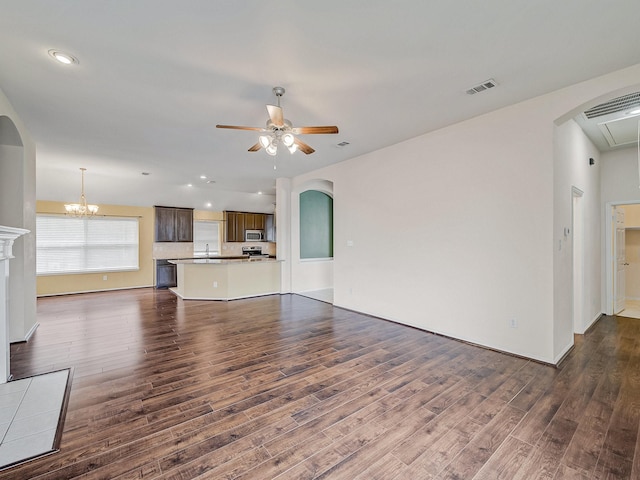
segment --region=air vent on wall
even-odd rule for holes
[[[477,85],[472,87],[466,91],[467,94],[472,95],[486,90],[494,87],[497,86],[497,82],[493,79],[489,79]]]
[[[629,94],[624,96],[618,97],[609,101],[595,106],[585,111],[584,114],[587,119],[595,118],[613,113],[624,111],[636,107],[640,107],[640,92]]]

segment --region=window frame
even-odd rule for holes
[[[114,216],[108,216],[77,218],[64,215],[43,213],[36,213],[36,276],[72,275],[83,274],[97,274],[107,272],[129,272],[140,271],[140,222],[138,217]],[[63,222],[68,221],[83,222],[82,235],[82,239],[75,239],[75,243],[42,246],[38,238],[43,226],[38,227],[38,220],[44,217],[57,219]],[[105,221],[113,222],[123,221],[135,226],[135,232],[127,232],[134,235],[135,242],[124,242],[118,243],[108,238],[101,243],[89,240],[88,222]],[[79,252],[78,257],[73,260],[82,265],[77,269],[51,269],[43,271],[38,271],[38,258],[43,250],[55,251],[57,248],[60,253],[64,250],[71,253],[75,250]],[[112,267],[105,265],[99,265],[95,267],[88,266],[88,262],[96,259],[96,251],[100,256],[100,249],[105,250],[125,247],[135,248],[135,263],[129,266],[119,265]],[[59,224],[58,228],[65,229],[71,225],[63,226]],[[131,252],[128,260],[133,260],[134,256]],[[105,253],[105,257],[109,254]]]
[[[198,249],[198,244],[200,243],[197,239],[197,224],[215,224],[217,228],[217,243],[216,248],[209,250],[209,256],[213,255],[217,256],[221,255],[222,243],[221,232],[221,228],[222,222],[219,220],[200,220],[194,219],[193,224],[193,251],[194,257],[202,257],[206,256],[206,250],[203,248],[202,250]],[[212,243],[210,242],[201,242],[204,243]]]

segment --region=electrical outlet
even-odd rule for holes
[[[107,275],[103,275],[102,279],[104,280],[102,281],[106,281],[108,279]]]
[[[219,282],[215,281],[213,283],[213,288],[217,288],[218,287],[218,283]]]
[[[512,318],[512,319],[509,320],[509,327],[512,328],[516,328],[518,327],[517,320]]]

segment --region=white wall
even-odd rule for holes
[[[640,178],[638,170],[638,153],[636,147],[601,153],[601,160],[601,197],[603,206],[610,202],[629,203],[640,203]]]
[[[312,175],[334,181],[334,301],[337,305],[496,348],[548,361],[552,356],[552,266],[550,246],[552,235],[552,127],[533,133],[519,126],[514,118],[528,118],[531,110],[527,105],[516,105],[316,172]],[[518,321],[518,328],[509,328],[510,319]],[[531,144],[542,145],[533,150]]]
[[[573,344],[573,333],[583,333],[601,314],[600,284],[601,274],[600,211],[600,153],[574,120],[570,120],[557,127],[555,142],[556,147],[554,169],[554,231],[561,232],[567,227],[570,233],[557,239],[554,244],[554,351],[558,360],[566,353]],[[572,232],[572,186],[584,192],[581,198],[584,222],[582,237],[584,242],[583,301],[583,316],[573,328],[573,236],[579,232]],[[589,158],[594,158],[594,165],[589,164]]]
[[[556,158],[554,129],[576,114],[578,107],[638,84],[640,65],[636,66],[554,92],[293,179],[295,183],[319,177],[334,182],[334,304],[554,364],[561,357],[569,336],[563,306],[572,300],[563,285],[554,295],[554,280],[571,274],[571,267],[554,255],[554,245],[565,237],[561,228],[571,197],[567,191],[567,203],[555,204],[554,162],[568,162],[579,155],[574,150],[568,158]],[[589,211],[594,209],[593,177],[584,177],[589,193]],[[594,265],[600,258],[590,245],[589,275],[596,275]],[[508,327],[513,318],[518,328]]]
[[[36,326],[36,286],[35,263],[35,144],[4,93],[0,89],[0,141],[3,145],[0,149],[0,187],[4,192],[0,198],[0,225],[28,229],[31,233],[17,239],[12,247],[15,258],[11,260],[10,307],[10,338],[12,342],[25,340]]]

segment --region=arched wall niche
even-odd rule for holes
[[[0,145],[4,145],[13,146],[23,147],[23,142],[18,130],[13,121],[9,117],[2,115],[4,116],[0,116]]]
[[[25,174],[23,141],[15,124],[7,115],[1,115],[0,120],[0,224],[11,227],[24,228],[25,224],[22,209],[16,207],[24,203],[24,186]]]
[[[315,178],[301,182],[292,188],[290,197],[291,209],[290,225],[291,229],[291,291],[295,293],[309,292],[333,288],[333,258],[317,259],[301,259],[300,242],[300,194],[307,191],[314,190],[325,194],[335,201],[333,189],[334,185],[332,181],[320,178]]]
[[[303,182],[292,192],[296,196],[305,191],[311,190],[315,190],[324,193],[333,198],[333,182],[323,179],[314,179]]]

